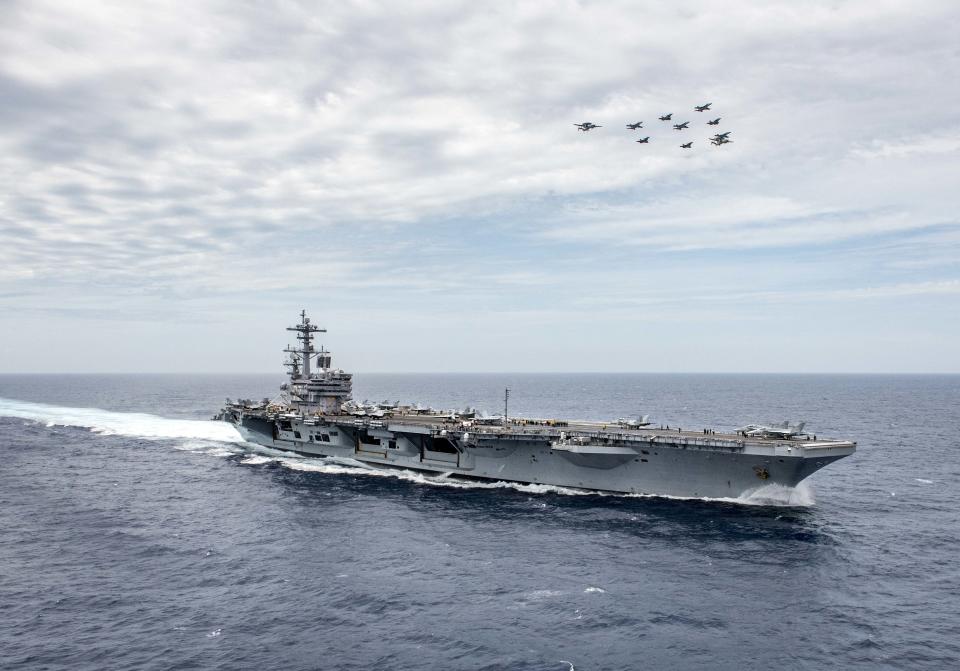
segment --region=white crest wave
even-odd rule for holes
[[[766,485],[750,491],[731,501],[749,505],[770,506],[807,507],[815,505],[815,495],[813,490],[806,482],[802,482],[793,487],[777,484]]]
[[[196,420],[173,419],[142,413],[115,412],[101,409],[65,407],[0,398],[0,416],[13,417],[43,423],[49,426],[72,426],[86,428],[98,434],[131,436],[155,439],[197,439],[231,443],[243,442],[240,435],[233,426],[224,422]]]

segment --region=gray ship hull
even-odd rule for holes
[[[609,431],[589,424],[565,426],[566,431],[540,426],[469,427],[436,419],[413,417],[382,420],[287,415],[247,414],[235,410],[220,417],[234,424],[248,442],[309,457],[336,457],[354,459],[372,467],[395,468],[489,480],[544,484],[590,490],[683,497],[736,498],[769,484],[793,487],[817,470],[856,451],[855,443],[846,441],[780,440],[748,439],[733,434],[707,435],[649,429]],[[566,440],[570,430],[583,437],[579,443]]]
[[[857,445],[851,441],[818,440],[802,433],[803,425],[747,426],[733,434],[648,428],[646,417],[612,423],[549,419],[509,419],[508,412],[509,389],[505,390],[503,417],[479,419],[474,411],[439,413],[428,408],[390,404],[358,404],[352,400],[352,374],[333,368],[330,352],[313,346],[315,335],[324,332],[301,311],[301,321],[287,330],[296,333],[298,346],[287,346],[289,377],[280,401],[229,401],[216,418],[234,424],[248,442],[311,457],[349,458],[377,468],[405,469],[476,479],[550,485],[590,490],[684,497],[738,497],[772,483],[792,487],[817,470],[855,451]]]

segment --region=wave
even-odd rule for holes
[[[247,465],[259,465],[273,462],[275,460],[269,457],[256,454],[247,454],[240,462],[240,464]]]
[[[802,482],[793,487],[777,484],[766,485],[745,493],[734,499],[723,499],[736,503],[749,505],[768,506],[807,507],[815,505],[815,493],[808,483]]]
[[[215,441],[223,443],[241,443],[243,439],[233,426],[224,422],[196,420],[171,419],[144,413],[115,412],[96,408],[84,408],[66,407],[0,398],[0,416],[13,417],[45,424],[49,427],[58,426],[69,426],[87,428],[98,434],[128,436],[152,439],[194,439]]]

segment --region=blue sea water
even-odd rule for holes
[[[578,493],[541,486],[466,485],[401,472],[387,475],[264,451],[241,442],[229,426],[207,421],[226,397],[274,396],[279,376],[0,376],[0,668],[7,669],[689,669],[960,669],[960,376],[558,375],[358,375],[354,396],[500,411],[504,386],[511,388],[511,414],[606,419],[643,412],[671,426],[728,428],[756,420],[806,419],[812,433],[858,440],[859,452],[819,472],[799,487],[741,501],[684,500]]]

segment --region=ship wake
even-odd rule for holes
[[[227,423],[202,420],[172,419],[144,413],[117,412],[94,408],[63,407],[39,403],[0,398],[0,416],[18,418],[43,424],[49,427],[64,426],[86,428],[97,434],[127,436],[151,439],[183,439],[224,443],[241,443],[243,439],[234,427]]]

